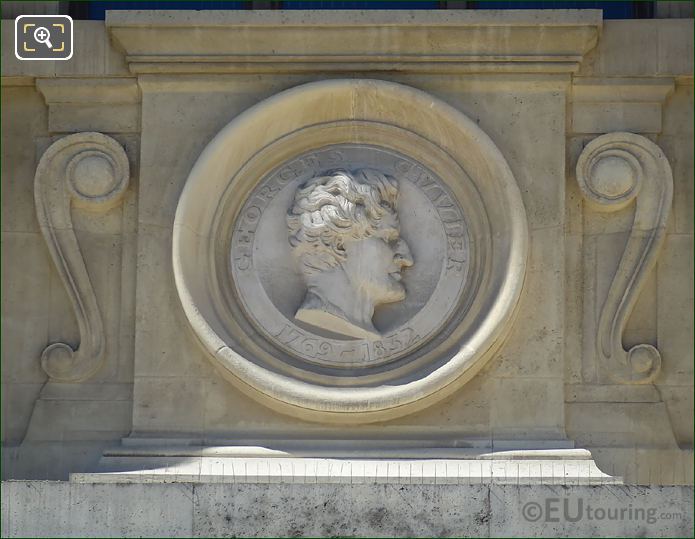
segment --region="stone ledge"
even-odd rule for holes
[[[149,457],[130,458],[124,457],[103,457],[99,468],[115,470],[95,473],[76,473],[69,476],[74,483],[163,483],[180,482],[203,483],[277,483],[350,484],[446,484],[465,485],[488,484],[537,485],[577,485],[622,484],[622,480],[602,473],[592,460],[583,458],[538,460],[533,458],[515,459],[511,456],[506,460],[501,454],[499,459],[472,460],[454,459],[410,459],[388,460],[317,458]]]
[[[538,441],[527,447],[502,441],[495,447],[442,440],[425,443],[415,440],[355,440],[343,441],[324,439],[302,440],[241,440],[203,444],[184,439],[175,440],[138,438],[125,438],[120,446],[107,449],[94,472],[70,474],[71,481],[83,483],[166,483],[174,481],[221,483],[353,483],[428,484],[549,484],[562,485],[585,484],[621,484],[623,480],[603,473],[596,465],[589,450],[573,448],[567,441]]]

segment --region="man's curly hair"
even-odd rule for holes
[[[371,237],[379,229],[384,215],[395,213],[398,194],[398,184],[395,179],[373,169],[362,169],[352,173],[342,170],[336,170],[327,175],[312,178],[297,190],[292,208],[288,211],[289,242],[305,273],[309,275],[335,268],[345,260],[344,244],[347,239],[356,240]]]

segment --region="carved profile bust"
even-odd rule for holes
[[[479,372],[500,347],[513,326],[525,279],[529,236],[522,196],[505,158],[477,123],[433,96],[399,84],[375,80],[347,79],[318,81],[290,88],[239,115],[211,141],[192,169],[179,201],[173,228],[172,257],[175,281],[186,316],[211,361],[232,384],[276,410],[306,420],[337,425],[386,421],[419,410],[450,395]]]
[[[376,170],[366,168],[352,172],[341,170],[312,178],[297,189],[292,206],[288,213],[289,241],[307,287],[307,292],[294,318],[310,325],[353,338],[380,339],[381,335],[372,322],[375,306],[404,300],[407,292],[401,281],[403,268],[414,265],[408,245],[400,238],[399,223],[396,209],[399,187],[395,179]]]

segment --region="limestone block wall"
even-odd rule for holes
[[[75,22],[75,56],[70,62],[20,62],[12,56],[13,21],[3,21],[2,114],[2,373],[4,478],[66,478],[68,473],[90,470],[106,448],[129,436],[208,440],[248,438],[456,439],[480,442],[570,443],[590,449],[603,469],[639,483],[692,483],[693,310],[693,35],[691,20],[602,21],[598,12],[542,12],[517,15],[493,12],[425,14],[326,14],[196,14],[116,13],[103,22]],[[193,164],[211,139],[235,117],[266,98],[304,83],[336,78],[370,78],[401,83],[429,93],[473,119],[503,154],[519,186],[529,225],[528,271],[516,318],[508,338],[484,368],[453,395],[419,412],[375,424],[344,427],[294,418],[256,401],[219,376],[185,317],[172,272],[172,227],[178,201]],[[621,336],[624,348],[647,344],[659,350],[662,367],[646,384],[618,380],[596,352],[601,315],[634,224],[635,202],[610,212],[585,200],[575,170],[584,147],[602,134],[625,131],[643,137],[659,146],[673,171],[673,195],[655,268],[646,273]],[[109,135],[124,149],[128,163],[128,186],[105,205],[74,203],[59,225],[41,222],[36,209],[36,170],[48,147],[69,135],[82,142],[89,131]],[[44,359],[46,347],[59,341],[78,351],[97,334],[105,347],[96,371],[83,379],[57,376]],[[69,260],[83,260],[85,275],[71,293],[52,257],[46,230],[72,230],[80,251],[66,249]],[[97,304],[102,329],[85,328],[74,298]],[[276,56],[275,45],[289,47],[284,56]],[[53,191],[49,199],[64,196],[67,191]]]
[[[563,499],[554,485],[436,485],[244,484],[239,485],[174,483],[164,484],[89,484],[40,481],[6,482],[2,493],[3,535],[10,537],[88,536],[227,537],[231,534],[256,537],[301,535],[322,536],[336,535],[421,537],[467,535],[482,537],[516,536],[569,537],[578,534],[592,535],[599,531],[615,537],[629,537],[644,534],[656,537],[688,537],[692,528],[692,488],[677,486],[650,487],[628,486],[574,486],[572,491],[582,502],[580,513],[572,498],[568,514],[578,521],[570,523],[552,513],[550,521],[534,522],[523,511],[529,500],[551,500],[550,508]],[[630,519],[587,518],[587,514],[602,517],[618,514],[621,508]]]

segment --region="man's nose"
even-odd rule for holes
[[[395,261],[403,267],[408,267],[412,266],[414,262],[408,245],[405,241],[401,239],[397,243],[395,251]]]

